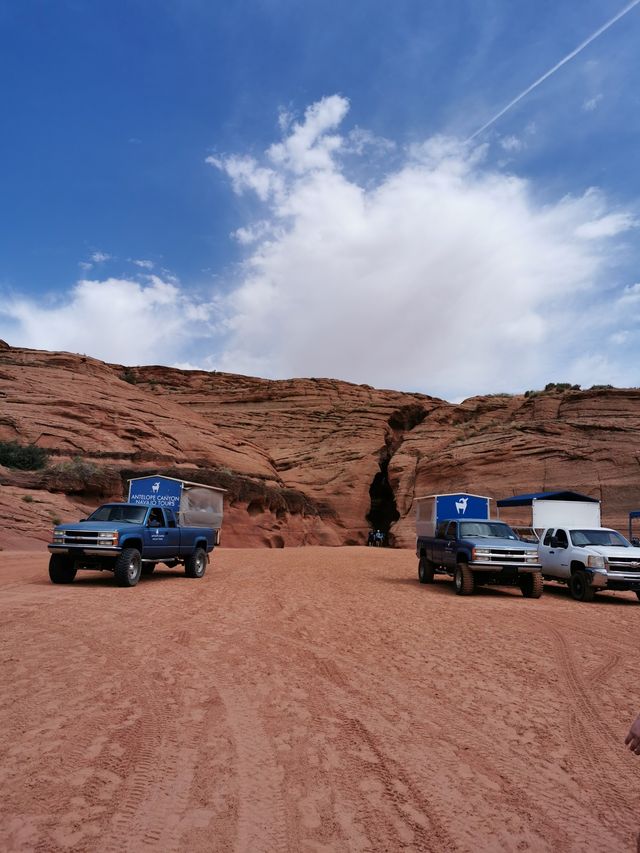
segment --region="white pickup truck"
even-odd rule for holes
[[[602,527],[587,528],[562,526],[546,528],[541,537],[538,549],[543,578],[567,583],[574,599],[581,601],[591,601],[597,591],[606,589],[624,591],[632,590],[640,600],[640,548],[634,547],[617,531]]]

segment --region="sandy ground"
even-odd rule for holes
[[[235,851],[239,853],[341,853],[345,851],[633,851],[639,826],[640,759],[627,752],[622,740],[640,703],[638,668],[640,604],[631,594],[607,594],[588,605],[571,601],[563,588],[550,586],[540,601],[524,599],[514,590],[485,589],[472,598],[457,598],[449,581],[419,586],[413,553],[374,548],[218,550],[203,580],[191,580],[174,570],[163,570],[131,589],[118,589],[107,574],[80,573],[72,586],[52,586],[47,577],[47,553],[0,553],[0,851]]]

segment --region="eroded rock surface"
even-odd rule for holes
[[[48,538],[49,521],[79,517],[100,500],[121,497],[125,479],[152,471],[228,487],[223,537],[224,544],[278,547],[308,544],[362,544],[372,523],[390,523],[390,541],[408,548],[412,543],[415,496],[462,490],[498,498],[532,490],[573,489],[603,499],[603,521],[626,531],[628,510],[640,508],[640,389],[596,389],[589,391],[554,391],[527,397],[501,395],[470,398],[457,406],[430,396],[385,390],[328,379],[268,380],[215,372],[185,371],[163,367],[128,368],[69,353],[52,353],[2,346],[0,350],[0,440],[35,444],[51,452],[49,468],[37,473],[0,469],[0,512],[11,521],[0,542],[6,547]]]

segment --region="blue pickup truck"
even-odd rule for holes
[[[464,520],[444,519],[439,521],[434,536],[418,535],[416,549],[418,560],[418,577],[421,584],[433,583],[435,573],[442,572],[453,576],[456,594],[468,595],[474,592],[476,586],[484,584],[518,585],[525,597],[539,598],[543,590],[541,568],[536,545],[519,539],[513,530],[505,523],[484,518],[478,519],[469,518]]]
[[[183,564],[187,577],[200,578],[205,574],[209,553],[213,550],[216,536],[213,528],[181,526],[173,509],[150,504],[130,503],[108,503],[99,507],[87,518],[75,523],[60,524],[54,528],[52,540],[48,547],[50,552],[49,575],[52,582],[58,584],[72,583],[79,569],[107,570],[113,572],[117,585],[130,588],[137,584],[142,574],[151,574],[157,565],[162,563],[170,567]]]

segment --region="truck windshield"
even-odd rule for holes
[[[616,531],[604,529],[586,530],[581,529],[579,530],[571,530],[570,534],[573,545],[578,546],[592,545],[599,546],[630,547],[630,543],[620,534]]]
[[[473,522],[462,522],[460,525],[460,535],[463,537],[467,536],[472,537],[485,537],[504,538],[516,540],[518,538],[514,532],[507,524],[499,522],[487,522],[479,521]]]
[[[125,522],[139,524],[143,523],[146,514],[147,508],[143,506],[127,505],[115,504],[117,505],[103,505],[93,512],[86,520],[89,521],[111,522],[112,521]]]

